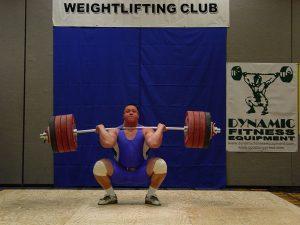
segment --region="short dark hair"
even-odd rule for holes
[[[130,103],[125,105],[124,109],[128,106],[135,106],[137,109],[139,113],[139,108],[137,104],[133,103]]]

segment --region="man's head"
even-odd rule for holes
[[[127,126],[137,126],[139,118],[139,112],[137,106],[133,104],[128,104],[124,109],[123,114],[124,124]]]
[[[254,84],[255,86],[259,86],[261,84],[262,80],[262,79],[261,75],[257,74],[255,74],[254,77]]]

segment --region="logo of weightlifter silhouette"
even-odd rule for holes
[[[293,71],[291,67],[287,66],[283,66],[280,71],[280,72],[264,74],[262,73],[251,73],[243,72],[240,66],[234,66],[231,71],[231,75],[233,79],[239,81],[242,77],[246,83],[250,88],[252,92],[252,96],[248,96],[245,100],[246,103],[249,107],[247,114],[255,113],[258,107],[262,107],[261,115],[265,115],[268,114],[268,109],[269,101],[266,95],[266,91],[269,86],[274,83],[277,78],[280,77],[281,81],[288,83],[292,81],[293,77]],[[269,76],[264,82],[262,76]]]

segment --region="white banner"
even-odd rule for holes
[[[68,26],[91,27],[229,27],[229,0],[158,0],[156,1],[148,0],[66,0],[53,0],[53,26]]]
[[[285,63],[227,63],[227,120],[226,147],[227,151],[238,152],[296,152],[298,147],[298,124],[297,101],[297,88],[298,84],[297,71],[297,64]]]

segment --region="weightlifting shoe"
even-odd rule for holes
[[[145,200],[145,204],[153,205],[158,206],[162,205],[161,204],[159,200],[156,195],[152,195],[150,196],[146,195]]]
[[[104,205],[113,204],[117,204],[118,202],[117,197],[116,195],[110,196],[112,195],[105,195],[104,197],[99,200],[98,205]]]

